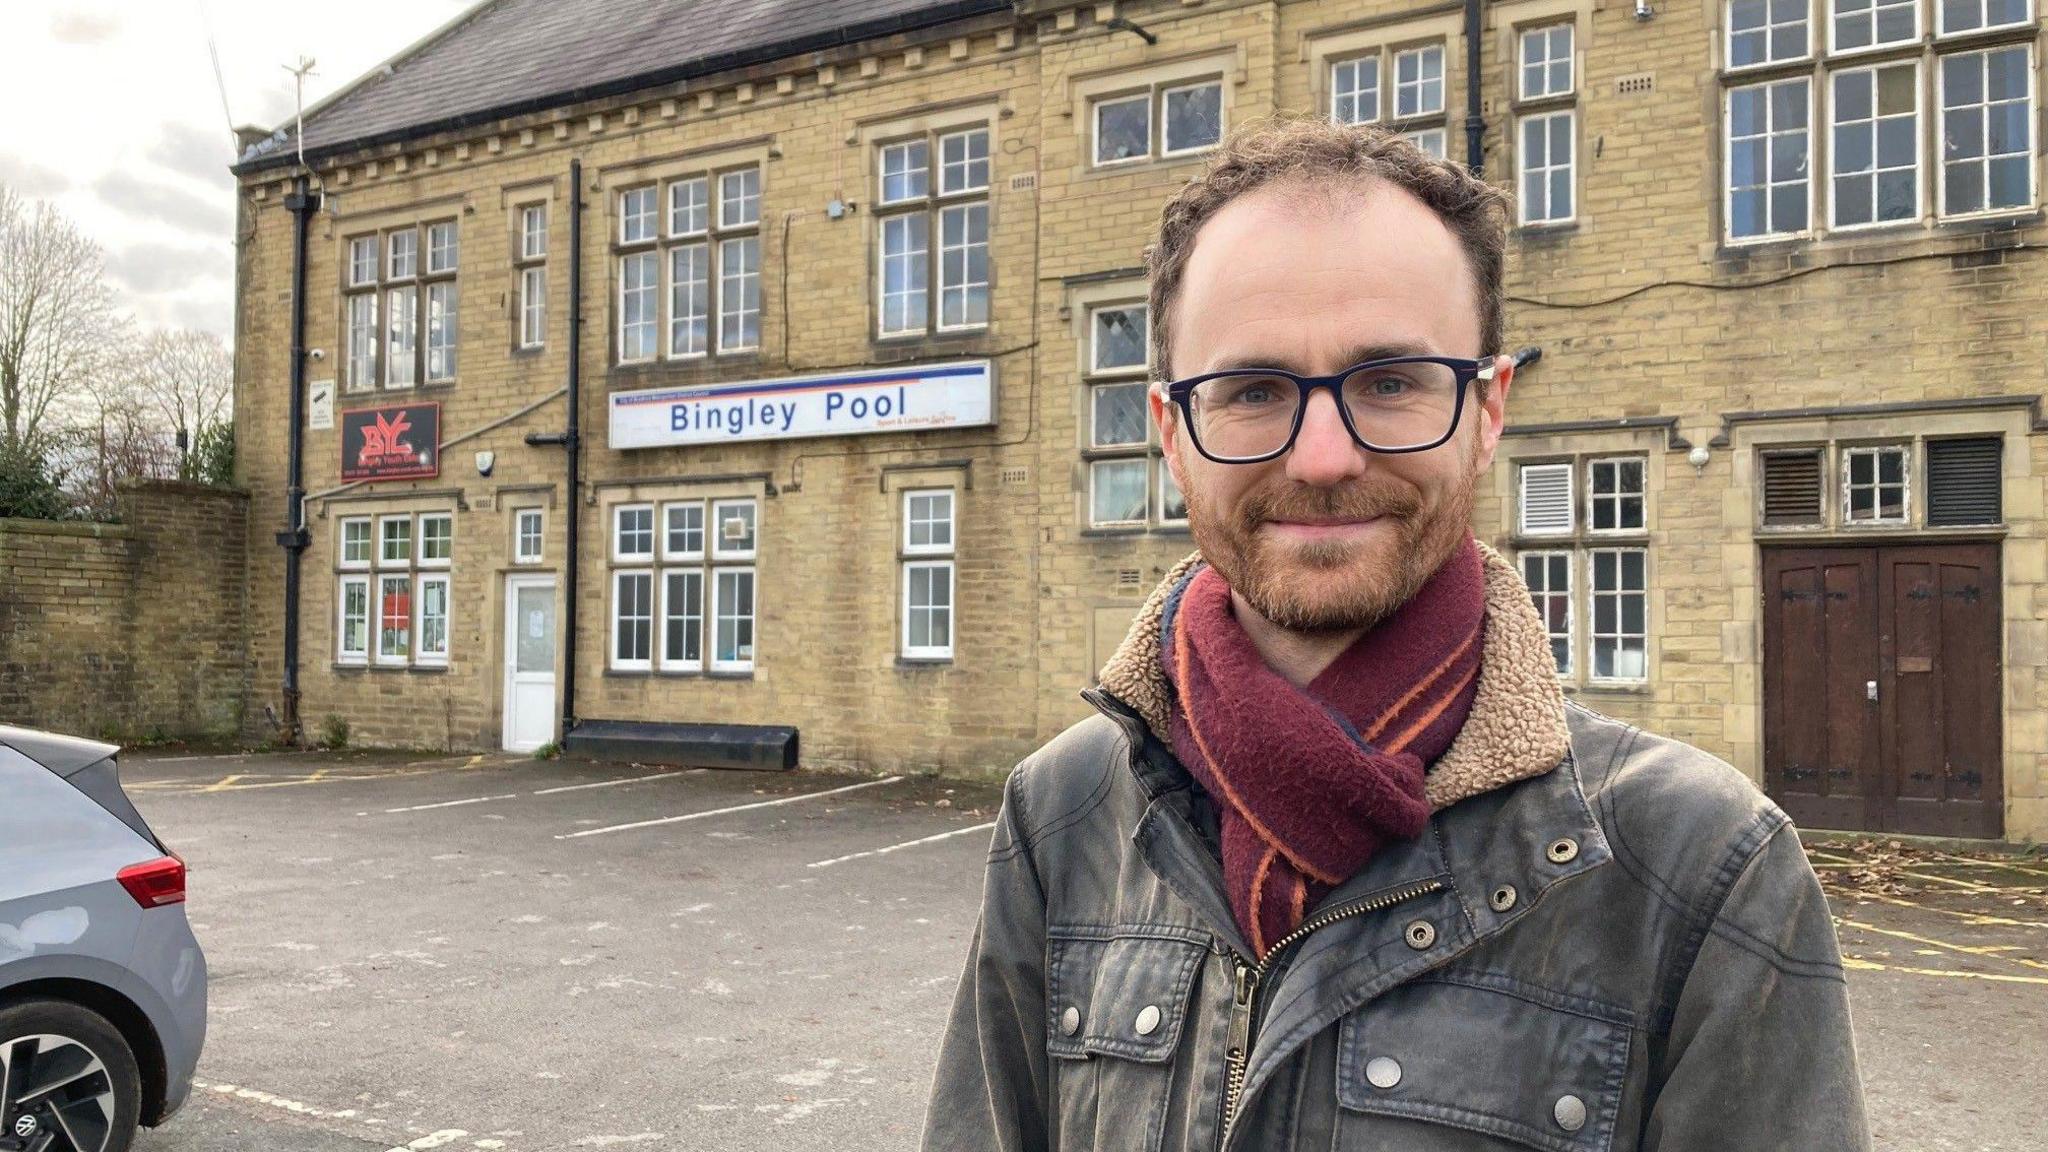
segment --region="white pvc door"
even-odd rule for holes
[[[506,750],[527,752],[553,741],[556,730],[555,654],[556,638],[555,584],[552,577],[507,577],[506,682],[503,745]]]

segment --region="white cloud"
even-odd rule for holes
[[[352,0],[348,4],[280,6],[269,0],[151,0],[147,3],[113,3],[108,0],[5,0],[0,3],[0,44],[7,44],[8,66],[0,71],[0,107],[9,109],[5,151],[0,153],[0,178],[30,197],[48,199],[107,250],[109,270],[120,269],[123,304],[146,324],[187,324],[227,335],[232,331],[233,211],[228,118],[274,128],[294,109],[293,79],[283,66],[305,55],[319,61],[304,94],[309,106],[470,6],[468,0]],[[224,113],[208,50],[207,24],[214,32],[229,111]],[[174,277],[164,270],[168,252],[199,254]]]

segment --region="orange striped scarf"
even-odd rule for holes
[[[1425,767],[1448,749],[1468,714],[1477,687],[1483,644],[1484,590],[1482,561],[1470,537],[1410,601],[1355,642],[1303,690],[1269,668],[1233,614],[1229,585],[1211,567],[1197,566],[1170,595],[1162,624],[1162,664],[1177,693],[1170,734],[1173,750],[1216,803],[1221,819],[1224,874],[1235,919],[1259,957],[1304,920],[1320,898],[1353,875],[1387,842],[1420,835],[1430,815],[1424,793]]]

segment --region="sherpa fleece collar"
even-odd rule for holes
[[[1519,572],[1496,551],[1480,541],[1478,547],[1484,564],[1486,611],[1483,658],[1477,691],[1468,718],[1449,749],[1427,771],[1426,794],[1433,810],[1552,770],[1569,750],[1564,698],[1556,676],[1549,638]],[[1177,563],[1144,603],[1124,640],[1098,675],[1100,686],[1140,714],[1158,740],[1170,745],[1169,722],[1175,699],[1159,658],[1160,620],[1170,591],[1201,558],[1198,552]]]

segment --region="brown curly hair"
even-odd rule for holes
[[[1277,117],[1240,126],[1222,143],[1203,171],[1176,194],[1162,210],[1157,241],[1147,248],[1151,339],[1157,372],[1171,373],[1172,312],[1199,229],[1229,203],[1263,187],[1284,182],[1314,188],[1355,184],[1376,178],[1407,190],[1431,209],[1462,244],[1471,261],[1477,289],[1482,354],[1498,353],[1504,338],[1503,275],[1508,200],[1502,192],[1457,164],[1432,158],[1396,134],[1376,126],[1339,124],[1322,117]]]

